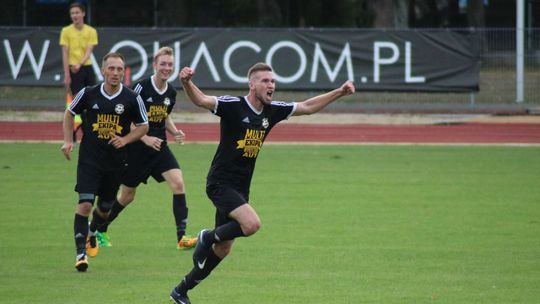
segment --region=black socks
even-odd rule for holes
[[[98,212],[97,209],[100,207],[96,207],[93,211],[92,215],[92,219],[90,225],[90,231],[93,232],[97,231],[98,230],[103,232],[106,231],[106,226],[104,231],[102,228],[106,225],[107,219],[102,217]]]
[[[210,274],[212,270],[216,268],[221,261],[221,259],[215,255],[215,253],[211,250],[206,260],[202,269],[197,267],[197,266],[192,269],[191,272],[186,275],[182,281],[176,288],[179,293],[183,295],[186,295],[188,291],[196,286]]]
[[[77,254],[81,254],[85,252],[86,245],[86,241],[88,234],[88,217],[83,216],[76,213],[74,219],[74,235]]]
[[[209,233],[205,234],[205,238],[202,240],[206,244],[212,244],[216,242],[226,241],[228,240],[232,240],[236,238],[245,236],[242,230],[240,224],[234,220],[218,227]]]
[[[180,241],[185,234],[187,225],[188,211],[185,194],[173,194],[173,212],[176,224],[177,240]]]

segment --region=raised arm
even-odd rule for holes
[[[354,85],[351,81],[347,81],[338,88],[328,92],[308,99],[302,102],[299,102],[293,115],[297,116],[300,115],[308,115],[313,114],[318,112],[329,104],[336,100],[340,98],[354,93],[355,89]]]
[[[209,110],[214,110],[216,106],[216,99],[214,96],[210,96],[206,95],[193,83],[192,78],[196,72],[194,70],[188,67],[184,67],[181,71],[179,75],[180,80],[184,90],[191,101],[196,105],[200,107],[205,108]]]

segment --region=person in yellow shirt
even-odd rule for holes
[[[62,49],[62,56],[64,76],[64,83],[66,90],[66,103],[69,107],[74,96],[83,88],[95,84],[95,76],[92,67],[91,54],[98,42],[98,38],[97,31],[92,27],[84,23],[85,11],[85,7],[80,3],[75,2],[70,5],[69,11],[72,24],[62,28],[59,43]],[[81,117],[76,115],[75,120],[75,126],[74,137],[82,122]]]

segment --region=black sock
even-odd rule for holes
[[[181,295],[186,295],[188,291],[195,287],[197,285],[209,275],[213,269],[215,269],[222,260],[216,256],[212,249],[205,262],[203,269],[199,269],[198,267],[194,267],[184,278],[181,283],[177,286],[177,290]]]
[[[185,194],[173,194],[173,212],[175,220],[176,226],[177,240],[180,241],[185,234],[187,225],[188,210],[186,200]]]
[[[233,220],[232,221],[218,227],[211,232],[213,233],[207,233],[202,241],[206,244],[214,244],[212,243],[236,239],[234,238],[245,236],[240,225],[237,221]]]
[[[86,241],[88,234],[88,217],[83,216],[76,213],[74,219],[74,234],[76,249],[77,254],[81,254],[85,252],[86,246]]]
[[[92,219],[90,225],[90,231],[92,232],[96,232],[97,230],[102,231],[106,231],[106,229],[104,230],[100,229],[105,225],[106,221],[106,218],[103,218],[97,211],[99,207],[96,207],[93,212],[92,215]]]
[[[106,223],[101,227],[100,227],[99,231],[103,232],[107,232],[108,227],[118,216],[122,210],[126,207],[117,202],[119,201],[115,199],[113,203],[110,211],[108,215]]]

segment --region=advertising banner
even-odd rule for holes
[[[479,37],[477,33],[468,31],[458,32],[445,30],[292,29],[252,28],[248,29],[226,28],[176,28],[172,29],[122,28],[98,28],[99,43],[93,54],[93,67],[97,80],[102,80],[100,72],[101,58],[108,52],[117,51],[125,55],[132,82],[153,74],[151,57],[160,46],[171,46],[175,51],[176,66],[170,83],[179,88],[178,73],[183,66],[190,66],[196,70],[195,82],[203,89],[245,89],[247,85],[246,75],[248,68],[257,62],[266,62],[273,67],[278,89],[299,90],[323,90],[335,88],[346,80],[353,80],[360,91],[470,92],[478,90],[480,62]],[[0,53],[0,85],[27,86],[63,86],[63,73],[59,36],[61,28],[0,27],[2,43]]]

